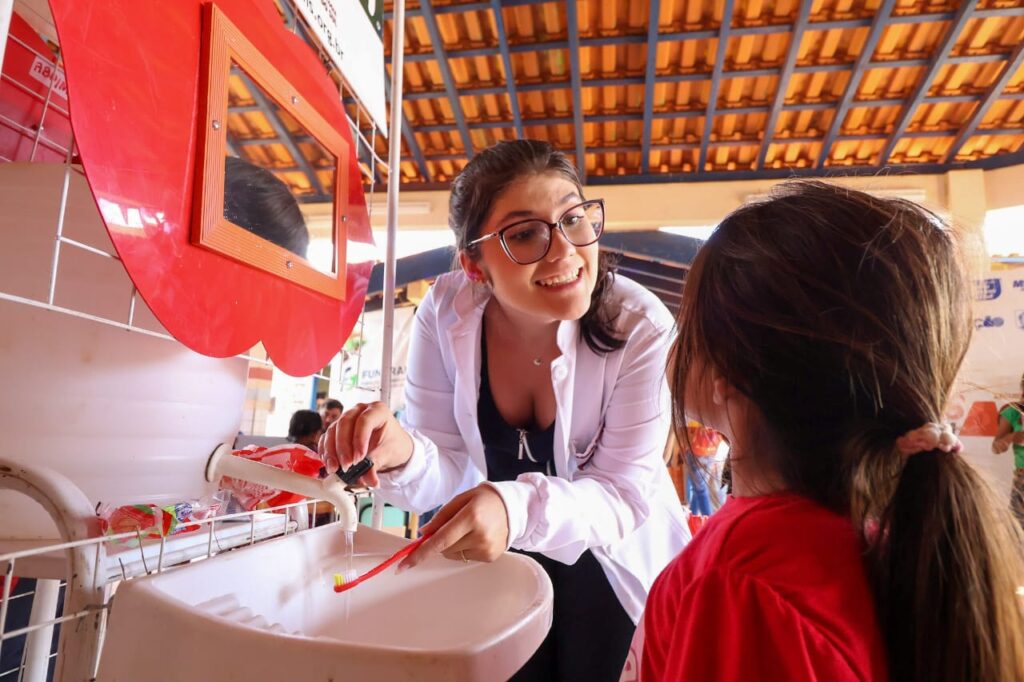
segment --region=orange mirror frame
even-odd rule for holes
[[[349,149],[344,139],[315,108],[301,98],[287,80],[254,46],[214,3],[204,5],[200,88],[199,149],[194,196],[195,211],[191,233],[192,243],[338,300],[345,300],[346,266],[346,223],[348,188]],[[325,273],[318,270],[306,259],[245,229],[224,217],[225,161],[228,151],[228,81],[232,64],[236,64],[273,99],[273,103],[293,117],[335,160],[335,178],[333,190],[333,272]]]

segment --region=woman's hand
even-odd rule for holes
[[[375,402],[370,404],[359,404],[344,413],[328,430],[321,439],[319,449],[328,470],[334,472],[340,466],[346,469],[369,455],[375,465],[357,481],[362,485],[372,487],[379,485],[378,473],[405,466],[412,454],[414,446],[411,436],[404,430],[384,403]]]
[[[507,512],[501,497],[493,487],[482,484],[457,496],[442,508],[428,524],[420,530],[425,535],[431,535],[416,550],[401,562],[399,570],[411,568],[435,553],[440,553],[449,559],[490,562],[502,555],[508,546],[509,525]]]

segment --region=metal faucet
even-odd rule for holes
[[[287,471],[268,465],[232,455],[229,446],[220,443],[214,450],[207,463],[205,475],[207,481],[215,482],[223,476],[227,476],[327,501],[333,504],[339,512],[340,522],[346,531],[355,531],[358,523],[357,513],[353,495],[345,490],[345,484],[337,474],[329,474],[326,478],[318,479]]]

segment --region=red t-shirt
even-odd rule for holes
[[[640,680],[679,680],[687,682],[836,682],[859,681],[885,682],[887,675],[884,648],[863,564],[862,545],[850,521],[796,495],[779,494],[760,497],[732,498],[713,516],[689,545],[658,577],[649,596],[639,639],[643,639],[642,657],[631,651],[631,661],[641,660]]]

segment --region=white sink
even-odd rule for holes
[[[293,682],[439,680],[505,680],[523,664],[541,643],[551,624],[552,586],[544,571],[528,557],[508,553],[491,564],[454,562],[438,556],[396,576],[394,567],[343,594],[333,593],[333,575],[347,570],[345,535],[339,523],[227,553],[189,566],[121,584],[114,598],[98,680],[102,682],[205,682]],[[355,534],[354,572],[361,574],[406,544],[406,540],[361,526]]]

